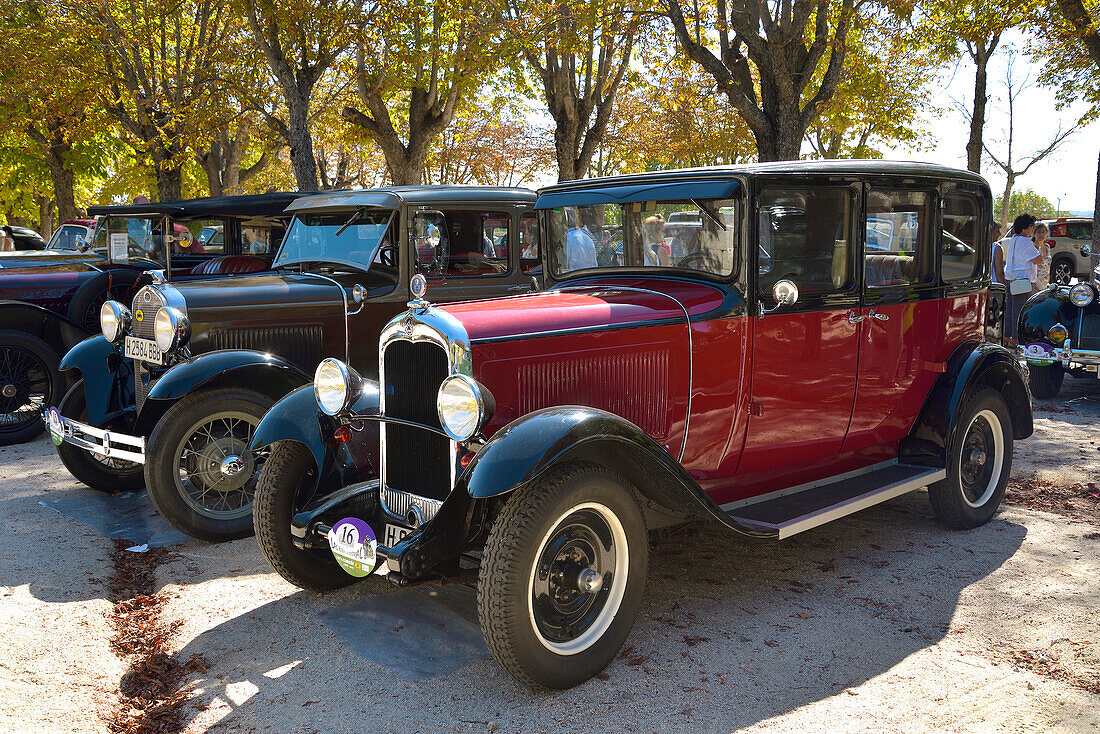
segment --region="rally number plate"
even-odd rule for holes
[[[129,358],[153,364],[159,365],[163,364],[163,355],[155,341],[127,336],[124,343],[124,355]]]
[[[391,548],[399,542],[413,530],[398,525],[386,524],[384,544],[386,548]]]

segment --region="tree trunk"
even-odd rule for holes
[[[1002,196],[1001,217],[1001,222],[1002,232],[1008,232],[1009,210],[1011,193],[1017,176],[1009,172],[1006,176],[1006,186]]]
[[[291,162],[299,191],[319,191],[319,180],[312,139],[308,123],[308,97],[300,94],[287,94],[289,141]]]
[[[971,52],[971,56],[976,66],[973,110],[971,115],[970,136],[966,147],[968,163],[968,170],[980,174],[983,148],[983,136],[988,98],[987,91],[987,80],[988,62],[999,40],[999,33],[991,39],[988,49],[982,42]]]
[[[174,160],[169,160],[171,167],[158,163],[156,167],[157,197],[159,202],[176,201],[182,199],[182,173],[180,165]]]
[[[53,218],[53,200],[48,196],[42,194],[34,193],[34,199],[39,207],[40,217],[38,230],[44,239],[49,240],[55,228],[55,224]]]

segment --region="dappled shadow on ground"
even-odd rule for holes
[[[925,493],[918,492],[782,543],[749,541],[704,526],[684,529],[653,547],[645,604],[622,655],[605,671],[605,677],[564,692],[535,696],[517,685],[488,658],[475,659],[456,670],[410,682],[377,663],[356,655],[320,620],[330,610],[389,590],[377,579],[324,598],[300,592],[263,605],[204,632],[188,644],[180,655],[203,654],[213,667],[196,683],[198,693],[186,717],[221,721],[219,728],[346,731],[459,730],[492,721],[504,731],[553,730],[582,719],[587,730],[735,730],[842,692],[887,671],[912,654],[937,643],[946,634],[965,588],[998,570],[1020,547],[1027,533],[1024,527],[997,519],[975,531],[952,532],[932,522]],[[421,642],[426,651],[448,645],[447,638],[425,634]]]

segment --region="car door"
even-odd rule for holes
[[[859,374],[851,422],[842,449],[845,453],[895,443],[906,436],[939,372],[936,346],[943,338],[935,280],[936,246],[953,248],[952,257],[974,256],[976,242],[966,242],[945,229],[956,225],[944,220],[945,234],[937,233],[937,206],[939,198],[935,189],[911,185],[875,185],[865,191],[862,252],[862,306],[859,311]],[[973,236],[960,230],[959,234],[973,241]]]
[[[753,320],[750,416],[744,448],[736,472],[744,474],[828,460],[840,451],[851,415],[857,378],[859,296],[855,267],[858,190],[842,182],[810,186],[766,185],[757,197],[756,240],[769,257],[758,255],[755,295],[763,313]],[[798,299],[793,305],[776,305],[772,287],[785,279],[798,287]]]

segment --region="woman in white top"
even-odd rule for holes
[[[1037,265],[1042,262],[1042,255],[1031,240],[1031,236],[1034,232],[1036,218],[1030,215],[1024,214],[1017,217],[1013,223],[1014,235],[1005,246],[1006,254],[1005,275],[1009,290],[1006,300],[1006,322],[1005,326],[1006,346],[1017,347],[1017,334],[1018,320],[1023,306],[1031,295],[1036,291],[1035,284],[1037,280]],[[1029,284],[1029,289],[1019,294],[1012,294],[1012,280],[1026,280]]]
[[[1032,239],[1033,243],[1042,256],[1042,262],[1037,265],[1037,276],[1034,284],[1037,290],[1041,290],[1047,288],[1049,284],[1051,257],[1049,247],[1046,242],[1049,236],[1049,229],[1047,225],[1041,222],[1036,222]]]

